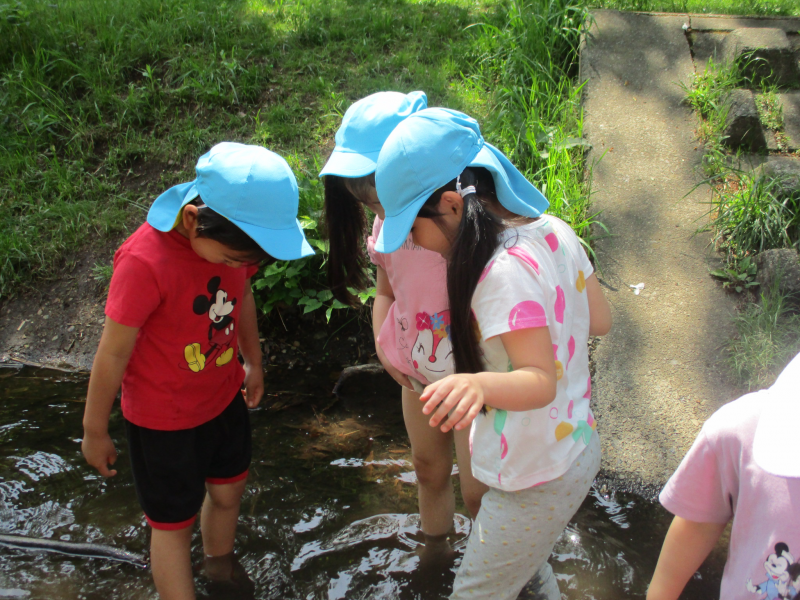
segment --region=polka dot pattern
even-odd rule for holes
[[[565,295],[563,290],[560,286],[556,286],[556,299],[554,307],[555,318],[557,322],[563,324],[564,322],[564,316],[566,305]]]
[[[510,312],[508,323],[510,331],[528,328],[542,327],[547,325],[547,319],[545,311],[542,305],[537,302],[528,300],[521,302],[514,306]]]
[[[525,263],[529,265],[533,268],[537,275],[540,274],[540,268],[538,263],[529,252],[518,246],[514,246],[507,251],[509,255],[513,256],[520,259]]]
[[[485,599],[514,600],[530,579],[536,597],[557,598],[560,592],[547,561],[558,538],[588,492],[591,482],[599,469],[600,455],[598,437],[594,436],[590,444],[564,475],[535,487],[504,493],[496,488],[490,488],[483,498],[481,508],[467,544],[466,554],[471,559],[462,561],[454,585],[451,600],[461,600],[472,597]],[[493,527],[486,529],[484,525],[491,522]],[[544,587],[536,589],[537,584]]]

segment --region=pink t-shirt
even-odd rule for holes
[[[377,216],[367,246],[371,261],[386,271],[395,299],[379,333],[378,342],[391,364],[405,374],[427,384],[453,373],[452,347],[449,338],[450,325],[446,283],[446,261],[440,254],[421,248],[413,243],[411,235],[397,251],[389,254],[378,253],[373,248],[383,223]]]
[[[768,474],[754,462],[752,454],[754,435],[766,397],[764,393],[752,393],[725,405],[706,422],[690,450],[661,493],[660,502],[672,513],[692,522],[725,523],[732,518],[733,522],[728,556],[722,579],[720,598],[727,600],[764,600],[793,599],[800,589],[800,478],[785,478]]]

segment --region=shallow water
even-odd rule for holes
[[[352,399],[321,410],[331,403],[328,378],[316,383],[303,376],[306,401],[311,388],[320,390],[317,404],[309,401],[279,411],[261,408],[251,412],[254,441],[254,458],[237,534],[237,555],[256,587],[255,598],[283,599],[446,598],[459,557],[448,559],[442,567],[420,568],[417,551],[421,540],[408,446],[397,399]],[[0,371],[0,533],[102,543],[147,555],[148,529],[135,497],[118,409],[112,415],[110,430],[120,453],[117,476],[106,481],[85,465],[80,450],[81,425],[86,378],[42,370]],[[671,517],[657,505],[628,494],[608,495],[594,489],[558,542],[551,561],[563,594],[570,599],[643,598]],[[114,562],[0,547],[0,598],[95,599],[156,599],[148,570]],[[721,564],[719,558],[694,577],[683,597],[689,599],[717,597]],[[292,378],[273,373],[269,384],[285,406],[297,401],[284,394]],[[458,516],[455,549],[460,552],[469,529],[468,519]],[[202,576],[197,580],[202,597],[243,597],[206,589]],[[201,557],[200,539],[195,535],[194,559]]]

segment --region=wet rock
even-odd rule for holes
[[[771,249],[761,253],[756,257],[757,273],[756,278],[763,290],[770,289],[773,285],[777,286],[780,293],[796,306],[800,306],[800,256],[795,249]]]
[[[754,152],[761,152],[767,150],[767,144],[756,107],[754,95],[750,90],[736,89],[729,93],[724,101],[728,111],[725,126],[723,133],[726,145],[734,149],[742,149]]]
[[[780,199],[793,198],[791,197],[800,198],[800,158],[789,157],[785,156],[770,156],[765,162],[757,167],[754,172],[757,176],[761,176],[769,179],[775,182],[774,192]]]
[[[723,54],[727,60],[738,62],[744,75],[751,80],[754,86],[759,86],[763,82],[771,83],[783,87],[796,86],[800,78],[800,70],[790,42],[786,34],[782,29],[764,28],[744,28],[734,30],[725,38]]]

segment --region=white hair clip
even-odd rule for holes
[[[460,175],[458,175],[456,183],[456,190],[461,196],[463,198],[470,194],[477,194],[476,186],[469,186],[462,189],[460,179]]]

